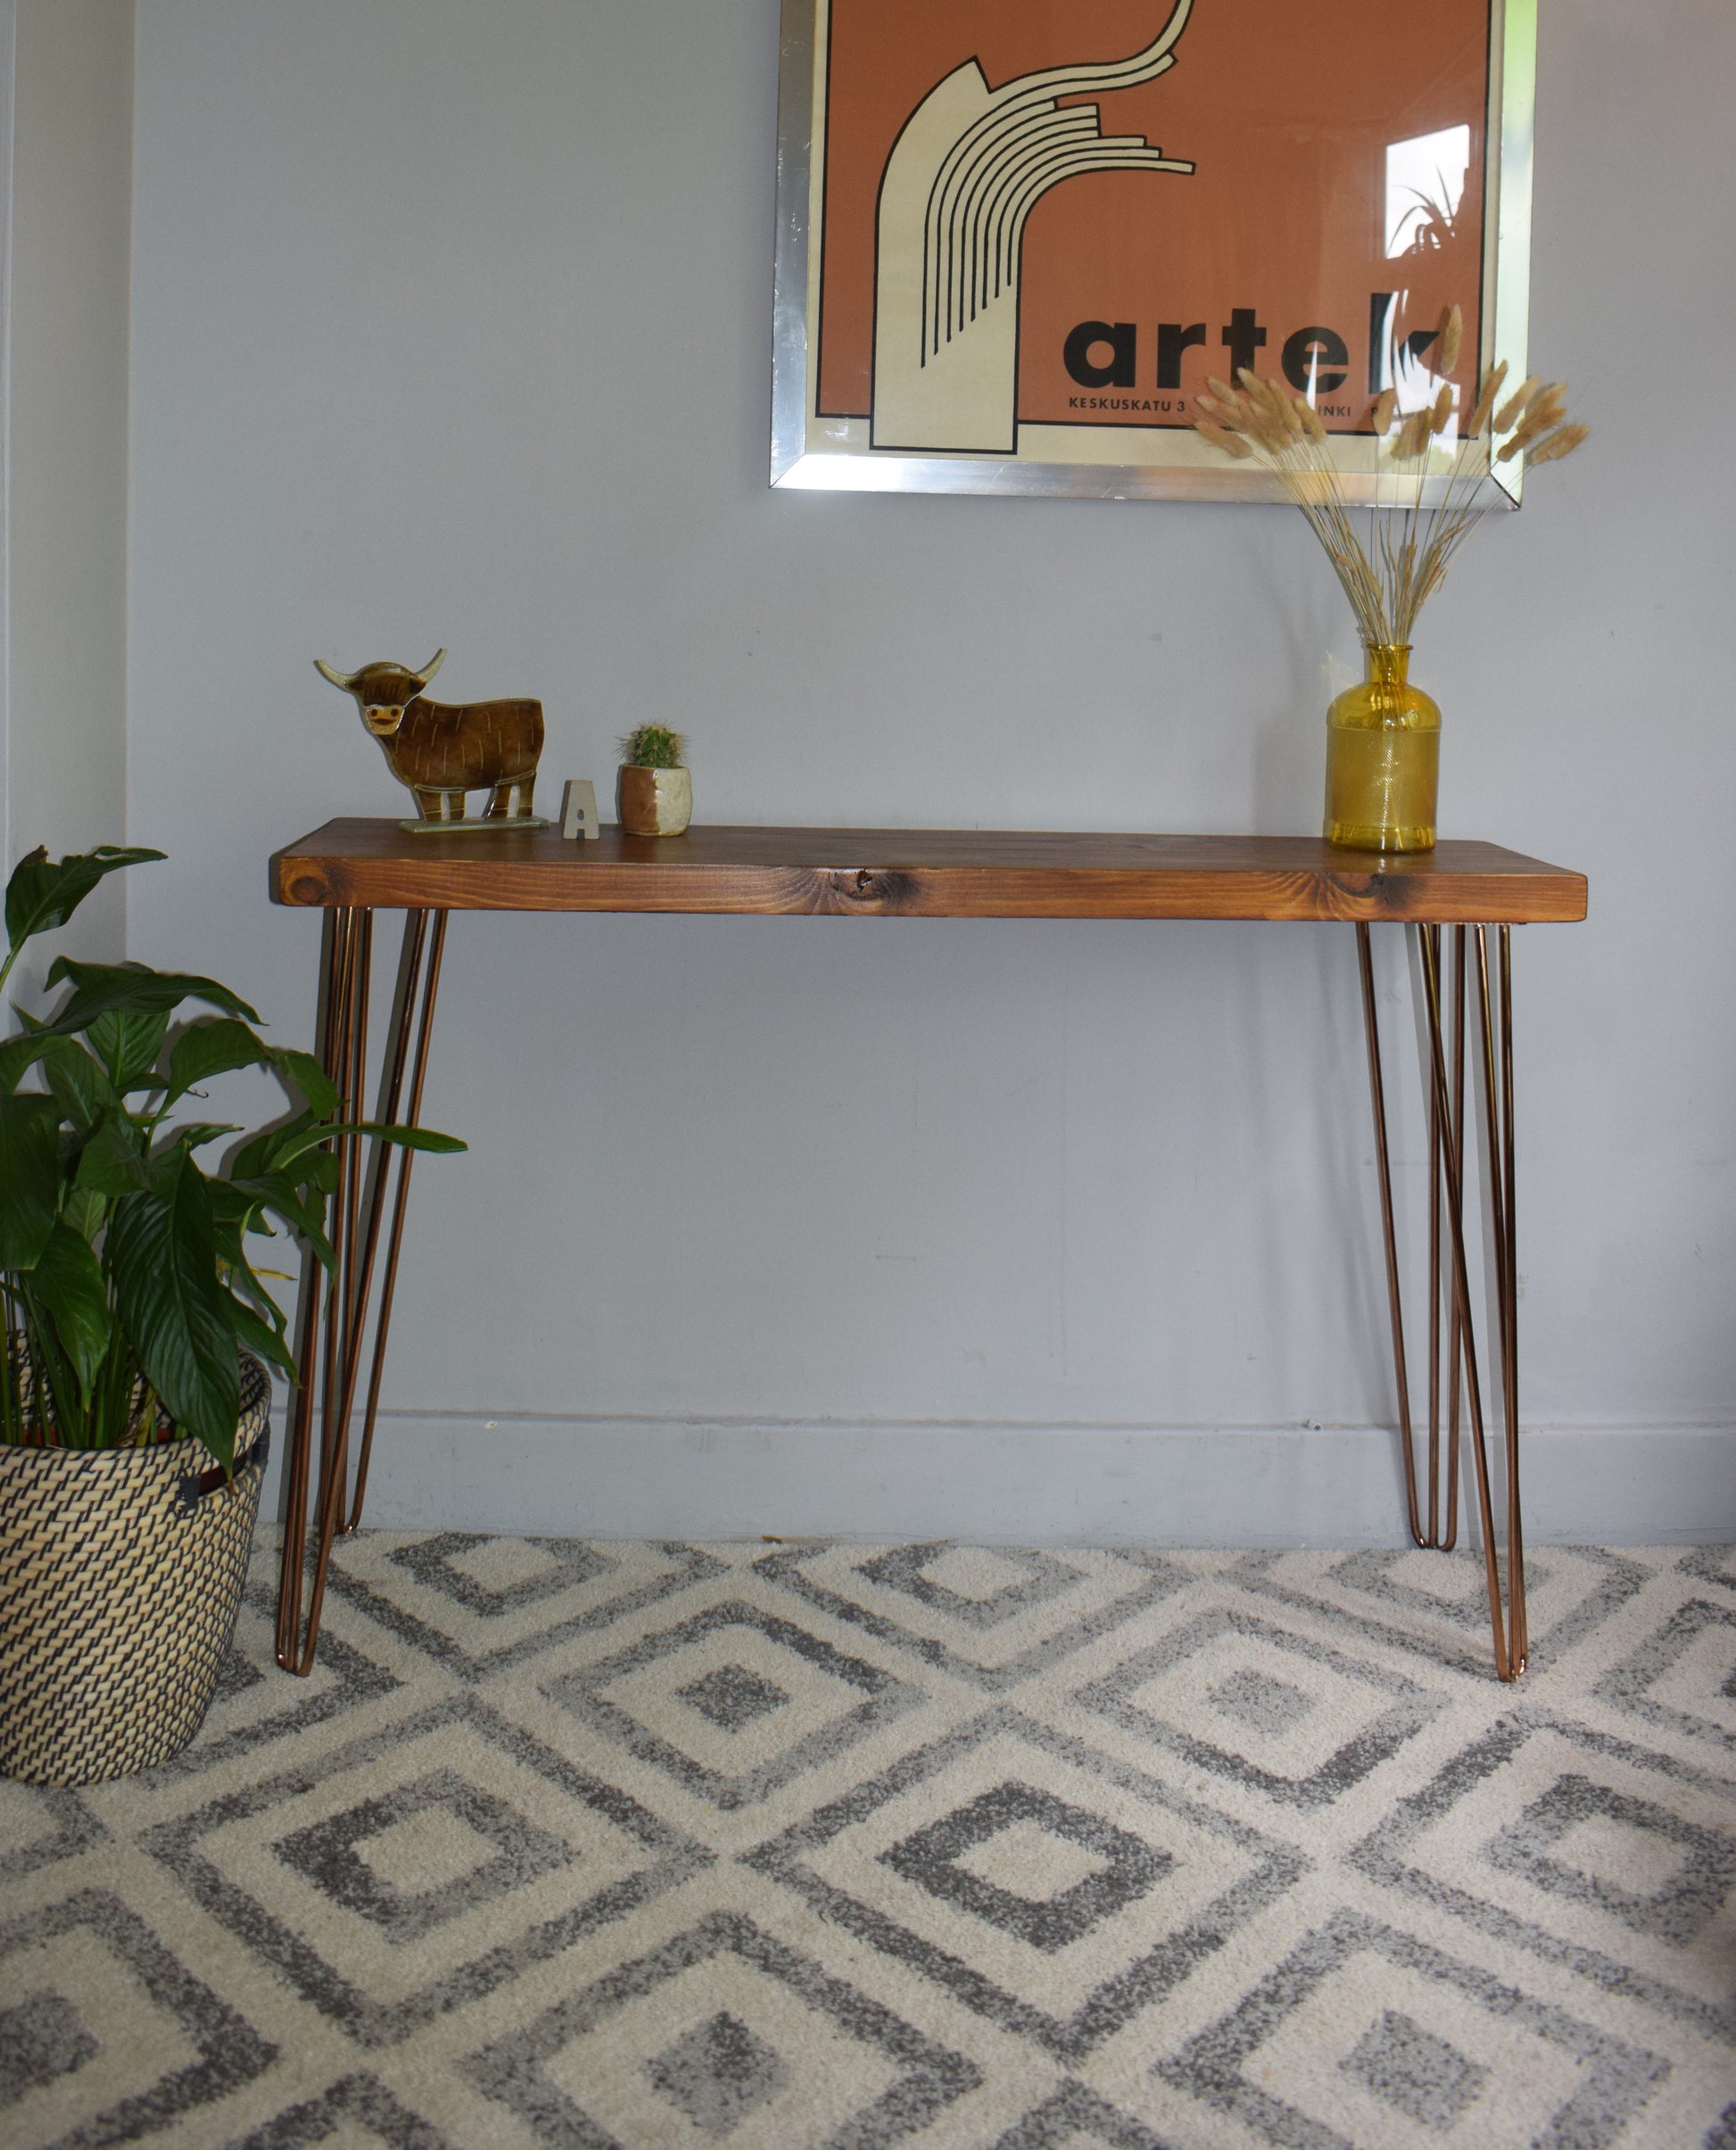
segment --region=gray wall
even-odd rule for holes
[[[132,0],[17,0],[10,277],[5,724],[4,840],[8,860],[42,842],[57,853],[122,839],[126,813],[128,331],[134,12]],[[73,932],[81,953],[118,956],[122,951],[124,889],[113,881],[88,903]]]
[[[318,920],[267,905],[267,853],[335,813],[402,810],[376,748],[311,664],[450,652],[442,691],[541,693],[550,722],[546,775],[609,778],[618,732],[649,715],[687,729],[703,820],[1301,831],[1317,825],[1328,665],[1354,657],[1348,613],[1299,518],[1285,509],[774,495],[765,484],[777,9],[549,0],[150,0],[139,10],[134,263],[129,836],[172,853],[133,888],[133,953],[215,972],[256,996],[283,1038],[310,1034]],[[1368,1426],[1389,1411],[1352,938],[1313,927],[464,917],[454,924],[428,1118],[470,1138],[468,1156],[421,1166],[387,1402],[409,1425],[474,1430],[509,1463],[525,1417],[601,1421],[617,1445],[693,1419],[778,1424],[776,1455],[825,1454],[823,1428],[914,1420],[996,1428]],[[1736,14],[1721,0],[1553,0],[1542,23],[1533,362],[1570,378],[1595,442],[1476,540],[1426,617],[1413,668],[1445,710],[1442,823],[1587,870],[1591,922],[1518,935],[1525,1411],[1541,1425],[1660,1428],[1732,1421],[1731,666],[1719,629],[1731,594],[1732,434],[1682,417],[1736,333],[1728,227]],[[591,1522],[556,1426],[539,1428],[533,1512],[550,1528]],[[416,1493],[423,1518],[502,1520],[434,1445]],[[1051,1445],[1026,1519],[1068,1510],[1067,1449]],[[623,1449],[622,1478],[680,1477],[679,1447]],[[851,1528],[853,1493],[827,1505],[822,1469],[804,1520]],[[1410,1129],[1401,1192],[1423,1186]],[[1146,1505],[1148,1535],[1186,1524]]]

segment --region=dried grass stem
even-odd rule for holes
[[[1195,428],[1209,442],[1236,458],[1255,457],[1277,475],[1310,525],[1335,569],[1366,643],[1408,644],[1422,606],[1443,581],[1461,543],[1489,510],[1478,496],[1496,461],[1551,462],[1574,451],[1589,434],[1584,426],[1566,423],[1566,385],[1529,377],[1498,412],[1493,408],[1509,370],[1504,361],[1489,373],[1451,450],[1443,437],[1454,418],[1455,390],[1444,380],[1430,402],[1405,416],[1380,465],[1381,450],[1398,412],[1393,389],[1384,390],[1369,413],[1377,459],[1375,503],[1368,509],[1365,541],[1319,414],[1306,399],[1244,368],[1234,385],[1214,378],[1196,401],[1203,415]],[[1454,307],[1441,326],[1442,373],[1451,374],[1459,356],[1463,321]],[[1407,466],[1385,498],[1384,479],[1397,466]],[[1431,477],[1441,480],[1427,508],[1423,500]]]

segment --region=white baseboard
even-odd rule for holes
[[[371,1526],[602,1538],[722,1539],[823,1536],[864,1542],[946,1538],[986,1544],[1294,1547],[1397,1546],[1406,1542],[1397,1436],[1375,1428],[1178,1428],[885,1423],[860,1425],[382,1414],[365,1514]],[[1525,1531],[1531,1543],[1682,1544],[1736,1542],[1736,1425],[1527,1428],[1523,1457]]]

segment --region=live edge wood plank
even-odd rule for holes
[[[1585,877],[1482,841],[1444,840],[1427,855],[1389,856],[1332,850],[1318,838],[695,826],[679,839],[640,839],[607,827],[597,840],[565,840],[555,831],[420,835],[401,831],[394,821],[338,819],[275,855],[271,862],[272,898],[285,905],[486,910],[958,917],[1170,918],[1515,923],[1580,921],[1586,914]]]

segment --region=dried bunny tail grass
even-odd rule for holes
[[[1566,384],[1551,385],[1533,400],[1525,416],[1500,452],[1499,459],[1507,460],[1514,454],[1529,447],[1532,442],[1560,423],[1567,414]]]
[[[1252,417],[1244,429],[1246,436],[1266,459],[1275,462],[1285,454],[1291,445],[1288,435],[1263,413]]]
[[[1525,461],[1528,467],[1559,459],[1570,454],[1589,437],[1591,429],[1585,425],[1574,423],[1563,425],[1531,447]]]
[[[1206,418],[1196,422],[1194,430],[1212,445],[1237,459],[1247,459],[1252,452],[1248,442],[1238,434]]]
[[[1459,393],[1449,381],[1423,409],[1402,414],[1393,387],[1376,399],[1368,414],[1376,435],[1376,487],[1365,542],[1324,423],[1306,397],[1248,368],[1237,368],[1236,385],[1215,379],[1195,398],[1196,430],[1208,442],[1238,459],[1255,454],[1305,517],[1327,557],[1366,641],[1408,642],[1423,604],[1440,585],[1466,536],[1489,511],[1477,499],[1492,442],[1482,434],[1509,372],[1504,361],[1488,374],[1453,455],[1431,463],[1429,449],[1454,410]],[[1500,451],[1503,460],[1527,450],[1531,462],[1558,460],[1588,436],[1586,427],[1565,425],[1566,387],[1533,378],[1511,400],[1498,425],[1519,424],[1516,436]],[[1443,324],[1443,360],[1457,356],[1463,319],[1452,310]],[[1428,484],[1436,470],[1446,481],[1440,488]]]
[[[1508,372],[1508,361],[1502,360],[1496,366],[1485,381],[1465,427],[1465,438],[1474,438],[1480,434],[1490,418],[1495,401]]]
[[[1206,392],[1196,396],[1196,401],[1202,409],[1213,410],[1219,414],[1223,422],[1242,426],[1255,410],[1247,398],[1236,390],[1226,388],[1220,393]]]
[[[1329,468],[1316,466],[1287,470],[1283,475],[1284,482],[1293,499],[1306,509],[1318,509],[1335,522],[1340,510],[1338,475]]]
[[[1277,423],[1262,401],[1239,395],[1232,405],[1196,397],[1196,401],[1208,418],[1226,429],[1245,437],[1253,446],[1270,457],[1279,454],[1289,445],[1287,433]]]
[[[1455,303],[1443,318],[1441,331],[1442,345],[1440,372],[1443,376],[1451,376],[1456,369],[1459,358],[1463,327],[1461,309]]]
[[[1228,429],[1247,433],[1255,432],[1267,423],[1263,407],[1226,383],[1212,379],[1205,391],[1195,395],[1196,406],[1208,416]]]
[[[1243,427],[1267,455],[1282,456],[1302,435],[1302,426],[1287,399],[1249,369],[1242,369],[1240,376],[1244,385],[1241,401],[1245,416]]]
[[[1295,418],[1290,398],[1273,383],[1263,378],[1249,368],[1239,368],[1238,378],[1246,394],[1261,404],[1269,414],[1286,434],[1300,430],[1300,423]]]
[[[1527,376],[1494,418],[1494,432],[1499,434],[1505,434],[1524,414],[1532,400],[1544,385],[1542,376]]]

